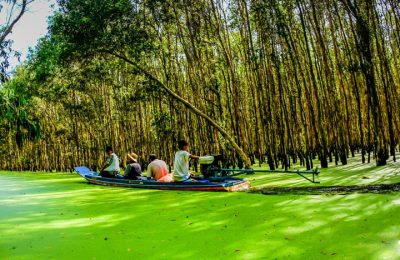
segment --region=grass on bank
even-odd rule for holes
[[[319,167],[320,173],[315,179],[321,183],[315,184],[311,183],[294,173],[258,173],[246,176],[244,175],[241,177],[246,177],[251,181],[252,185],[258,188],[269,187],[292,187],[339,186],[362,185],[387,184],[400,183],[400,154],[397,154],[398,161],[396,162],[389,158],[387,165],[383,167],[375,167],[375,161],[371,160],[371,163],[362,163],[360,155],[348,158],[348,165],[336,165],[333,163],[329,163],[329,167],[325,169],[321,169],[318,161],[314,161],[314,167]],[[254,169],[268,169],[267,165],[262,165],[261,167],[255,166]],[[298,165],[294,165],[293,169],[305,169]],[[306,175],[307,177],[311,177],[311,175]]]

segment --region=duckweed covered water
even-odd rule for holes
[[[400,197],[398,192],[383,194],[312,195],[299,195],[287,194],[270,196],[248,193],[226,193],[144,190],[90,185],[77,175],[53,173],[13,173],[1,172],[0,177],[1,188],[0,193],[0,259],[332,259],[395,259],[400,257]],[[347,183],[354,184],[358,180],[371,182],[376,171],[368,171],[352,177],[355,181]],[[310,185],[296,177],[283,177],[279,180],[269,174],[277,182],[285,182],[293,186],[293,181],[303,186]],[[265,176],[251,176],[256,181],[264,180]],[[396,183],[398,175],[394,173],[391,179]],[[349,173],[336,171],[338,177]]]

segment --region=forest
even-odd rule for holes
[[[69,171],[78,165],[88,165],[96,170],[102,164],[105,145],[112,145],[119,157],[134,150],[144,164],[150,153],[156,153],[171,166],[178,139],[189,139],[193,154],[223,154],[226,166],[249,167],[255,163],[268,163],[270,169],[289,168],[296,162],[308,169],[314,168],[313,159],[320,160],[321,167],[328,167],[328,162],[346,165],[349,157],[359,154],[362,162],[384,166],[391,156],[395,162],[400,135],[400,2],[396,0],[224,0],[58,0],[59,10],[49,19],[49,31],[31,52],[28,59],[11,75],[1,69],[0,106],[0,168],[8,170]],[[7,55],[8,43],[0,36],[0,58]]]

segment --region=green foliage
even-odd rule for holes
[[[153,128],[157,134],[159,141],[162,141],[162,138],[167,136],[173,133],[173,129],[171,127],[171,115],[170,115],[167,113],[156,113],[153,120],[152,125]]]
[[[160,0],[146,0],[148,1],[144,1],[146,6],[152,14],[152,17],[153,15],[155,21],[160,24],[166,24],[173,23],[174,21],[173,7],[170,1]],[[174,2],[177,5],[181,5],[183,1],[179,0]]]
[[[156,148],[158,154],[172,162],[176,137],[188,138],[199,153],[223,153],[234,161],[237,157],[232,145],[202,119],[188,112],[187,108],[169,96],[167,89],[188,101],[225,129],[248,155],[269,160],[275,166],[299,159],[306,163],[317,154],[325,159],[328,153],[337,163],[358,150],[366,157],[381,154],[376,152],[378,140],[381,151],[390,146],[392,156],[399,143],[399,63],[399,3],[387,0],[366,5],[367,2],[340,1],[290,0],[253,1],[125,0],[59,0],[60,9],[50,20],[50,33],[41,40],[23,67],[24,73],[17,73],[2,92],[0,127],[1,139],[12,152],[16,141],[27,140],[36,135],[29,123],[39,122],[43,140],[29,142],[29,148],[12,153],[14,157],[29,158],[32,149],[42,152],[28,162],[32,168],[53,169],[59,165],[67,167],[77,163],[99,164],[98,154],[91,152],[101,150],[105,142],[119,148],[122,155],[128,149],[135,149],[144,158]],[[35,160],[39,161],[49,157],[47,165],[32,165]],[[359,36],[370,33],[368,45]],[[15,159],[14,168],[26,161]],[[375,77],[367,82],[365,72]],[[376,101],[372,102],[370,98],[374,92]],[[371,55],[363,55],[369,48]]]
[[[152,45],[148,33],[144,27],[142,19],[130,0],[96,0],[92,1],[80,0],[70,0],[68,1],[59,1],[61,11],[52,18],[50,29],[50,33],[55,40],[65,46],[60,58],[66,61],[92,59],[95,54],[126,53],[134,59],[139,57],[143,53],[152,50]]]
[[[41,129],[38,115],[34,112],[35,102],[32,98],[32,95],[30,91],[30,85],[25,83],[29,80],[27,80],[27,75],[25,70],[21,69],[17,73],[14,80],[7,82],[4,88],[0,92],[0,117],[5,119],[0,125],[0,138],[5,139],[5,134],[10,131],[15,133],[15,143],[21,148],[25,140],[35,140],[41,137]]]
[[[39,42],[34,50],[28,56],[30,61],[27,66],[29,71],[31,71],[33,79],[37,82],[42,84],[45,83],[48,78],[55,74],[58,69],[58,61],[61,54],[66,49],[65,45],[61,42],[56,42],[53,38],[49,37],[43,37]]]

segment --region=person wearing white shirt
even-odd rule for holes
[[[176,152],[174,160],[174,171],[173,175],[174,181],[184,181],[189,180],[192,175],[190,174],[189,169],[189,159],[199,159],[199,156],[193,155],[189,153],[189,143],[184,140],[180,140],[179,142],[178,140],[178,147],[180,150]]]
[[[115,153],[113,151],[112,147],[108,146],[106,148],[106,152],[108,156],[106,160],[105,164],[102,168],[100,172],[100,175],[103,177],[107,177],[111,178],[116,177],[120,170],[119,165],[119,159]]]

